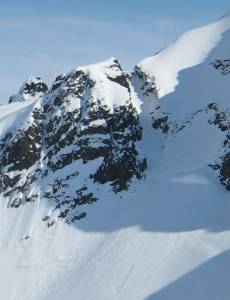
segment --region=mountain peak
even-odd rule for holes
[[[228,269],[229,256],[220,253],[230,248],[229,192],[230,188],[230,120],[229,97],[230,62],[230,31],[225,33],[229,25],[228,16],[210,25],[190,31],[157,54],[142,61],[131,74],[125,72],[115,57],[102,62],[77,68],[66,74],[60,74],[49,89],[40,77],[30,77],[10,102],[18,102],[0,107],[0,215],[1,225],[0,236],[1,274],[0,294],[4,300],[98,299],[175,299],[198,300],[228,299],[230,295]]]
[[[113,57],[110,58],[97,63],[78,67],[76,70],[72,71],[72,72],[81,70],[87,74],[89,74],[92,79],[95,78],[103,77],[107,74],[111,74],[113,72],[115,73],[122,70],[121,66],[117,58]]]
[[[16,102],[20,102],[29,101],[34,99],[34,100],[39,98],[48,90],[48,86],[46,85],[41,77],[29,77],[27,81],[23,83],[23,84],[20,89],[19,92],[9,98],[9,103]]]

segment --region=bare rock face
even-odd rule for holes
[[[226,58],[228,59],[218,59],[213,62],[212,65],[215,69],[220,70],[220,71],[222,75],[226,75],[230,74],[230,58]]]
[[[21,126],[6,134],[0,141],[1,160],[0,171],[0,185],[1,193],[7,198],[9,207],[18,207],[24,203],[34,201],[39,197],[50,202],[54,213],[58,212],[58,218],[64,219],[68,223],[72,223],[85,217],[86,213],[80,210],[80,206],[95,203],[98,199],[94,186],[108,184],[115,193],[128,189],[132,180],[139,180],[144,178],[144,172],[147,166],[146,158],[139,154],[137,144],[142,139],[142,129],[140,125],[138,112],[132,100],[130,77],[124,72],[116,59],[112,59],[97,69],[97,65],[87,68],[80,68],[69,73],[58,76],[49,90],[40,78],[33,79],[24,84],[16,96],[11,97],[10,102],[34,100],[35,104],[32,112]],[[43,220],[49,227],[55,224],[52,214],[44,216]],[[110,93],[106,92],[110,88]]]
[[[18,94],[10,98],[10,102],[20,102],[31,101],[32,105],[26,119],[19,125],[6,132],[0,140],[0,192],[5,197],[9,207],[16,208],[29,202],[34,202],[38,199],[48,202],[52,210],[42,218],[49,228],[54,225],[57,219],[62,219],[69,224],[76,222],[86,217],[85,206],[93,204],[100,199],[100,190],[104,190],[110,193],[118,193],[128,190],[133,181],[144,180],[147,166],[147,159],[140,151],[139,144],[142,140],[142,127],[140,123],[140,111],[135,102],[136,96],[146,101],[152,129],[161,132],[165,138],[172,139],[192,125],[196,118],[205,117],[210,125],[216,127],[226,137],[218,161],[209,164],[218,174],[219,181],[230,190],[230,156],[229,152],[230,138],[230,113],[214,102],[194,112],[185,120],[173,121],[169,113],[162,110],[155,81],[137,67],[132,74],[125,73],[116,59],[113,58],[100,64],[76,69],[67,74],[60,74],[49,89],[40,77],[31,79],[23,85]],[[228,60],[215,61],[213,66],[224,75],[228,75]]]
[[[37,179],[40,172],[40,163],[42,148],[42,128],[41,124],[42,114],[38,102],[33,111],[31,116],[27,121],[24,128],[17,128],[12,132],[8,132],[1,141],[0,146],[1,163],[0,184],[0,190],[3,194],[5,196],[9,198],[8,206],[17,207],[24,203],[34,201],[38,196],[37,192],[31,194],[31,184]]]
[[[37,100],[42,97],[45,92],[47,92],[48,88],[48,87],[43,81],[41,77],[31,77],[23,84],[18,93],[10,97],[9,102],[9,103],[16,102],[21,102],[28,101]]]

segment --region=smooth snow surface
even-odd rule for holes
[[[87,66],[80,67],[73,71],[73,72],[82,70],[84,73],[88,74],[89,78],[95,82],[95,86],[94,91],[92,95],[93,98],[103,99],[102,103],[108,106],[112,112],[115,107],[125,104],[124,99],[127,99],[128,91],[123,86],[118,84],[114,85],[114,82],[108,79],[108,77],[112,77],[121,75],[126,74],[120,67],[119,63],[116,58],[112,57],[112,58],[96,64],[92,64]],[[132,97],[132,103],[139,113],[140,111],[140,101],[136,97]]]
[[[230,300],[230,193],[217,180],[217,174],[207,165],[214,163],[225,136],[219,128],[209,123],[212,114],[204,110],[210,102],[216,102],[223,109],[229,108],[230,98],[230,75],[224,76],[210,64],[213,60],[230,58],[230,32],[225,32],[229,27],[230,18],[227,17],[210,25],[189,32],[154,57],[146,59],[140,63],[141,70],[155,78],[160,91],[160,111],[170,115],[171,121],[186,125],[183,130],[166,138],[161,132],[153,130],[150,115],[154,106],[151,102],[151,96],[140,98],[141,89],[133,83],[131,94],[140,113],[140,121],[143,127],[143,140],[138,147],[147,155],[148,165],[145,181],[134,183],[128,192],[113,194],[99,185],[97,190],[101,190],[101,199],[93,205],[86,207],[87,217],[71,226],[61,222],[49,228],[41,220],[51,208],[49,203],[41,199],[34,203],[29,203],[16,209],[9,208],[2,198],[0,204],[0,299],[7,300],[172,300]],[[122,99],[126,98],[127,91],[118,85],[114,91],[112,84],[105,76],[105,72],[113,72],[107,66],[114,63],[114,58],[101,64],[79,68],[90,75],[96,82],[94,97],[101,97],[103,92],[106,104],[112,107],[123,104]],[[4,133],[18,122],[25,123],[35,102],[12,104],[0,107],[0,133]]]
[[[34,100],[32,101],[28,101],[20,103],[20,102],[0,106],[0,135],[2,135],[16,127],[20,124],[26,123],[25,122],[29,114],[32,112],[34,105],[36,105],[35,101]]]
[[[196,29],[184,34],[173,43],[155,55],[145,59],[138,64],[142,71],[149,75],[154,77],[158,88],[160,97],[164,96],[174,91],[176,86],[178,83],[178,73],[183,70],[194,66],[202,62],[207,56],[213,48],[217,45],[221,38],[223,33],[230,28],[230,15],[227,16],[212,24]]]

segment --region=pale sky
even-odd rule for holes
[[[5,1],[0,0],[0,64],[1,68],[0,77],[0,103],[6,103],[11,95],[17,91],[25,80],[30,76],[42,76],[49,85],[59,73],[69,71],[78,66],[97,62],[113,56],[117,57],[125,69],[131,70],[138,61],[153,54],[169,43],[185,31],[214,21],[230,10],[229,0],[202,0],[183,1],[179,0],[156,0],[90,0],[45,0],[36,1],[32,0]]]

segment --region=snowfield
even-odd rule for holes
[[[183,70],[194,66],[204,61],[204,59],[208,56],[210,52],[220,41],[224,32],[229,29],[230,16],[229,15],[222,18],[214,23],[191,31],[184,34],[173,43],[155,55],[145,59],[139,63],[139,67],[147,74],[155,77],[156,82],[159,89],[159,95],[162,97],[174,91],[178,83],[178,73]]]
[[[218,161],[224,152],[223,143],[226,137],[226,131],[220,129],[215,122],[217,109],[230,115],[230,73],[224,75],[212,64],[218,59],[230,59],[230,16],[226,16],[214,23],[188,32],[157,54],[140,62],[137,67],[146,76],[149,84],[155,84],[159,97],[143,88],[143,76],[139,78],[133,73],[128,75],[132,84],[129,91],[120,85],[114,87],[114,83],[108,78],[118,74],[116,79],[124,74],[114,64],[114,58],[98,64],[77,68],[90,76],[95,83],[92,99],[101,99],[111,110],[127,102],[130,98],[140,117],[140,123],[143,128],[143,137],[137,144],[138,151],[147,158],[147,167],[144,180],[133,180],[128,190],[114,193],[109,184],[93,183],[91,189],[100,196],[98,202],[83,206],[88,216],[70,225],[58,219],[55,225],[48,228],[42,220],[46,214],[52,211],[52,202],[41,197],[34,202],[27,203],[16,208],[9,208],[4,196],[0,196],[0,299],[9,300],[167,300],[230,300],[230,193],[218,180],[218,172],[209,166]],[[15,102],[8,105],[0,106],[0,133],[2,137],[16,127],[27,128],[30,120],[31,112],[40,102],[40,97],[34,101]],[[69,165],[70,169],[79,168],[82,176],[71,181],[70,191],[88,176],[88,169],[97,168],[100,158],[85,165],[79,162]],[[153,119],[157,120],[166,116],[168,129],[164,132],[152,126]],[[103,127],[105,123],[101,118],[90,123],[94,127],[99,126]],[[71,109],[83,105],[69,98]],[[63,176],[61,169],[52,176]],[[214,109],[211,103],[217,104]],[[34,190],[38,188],[34,183]]]

